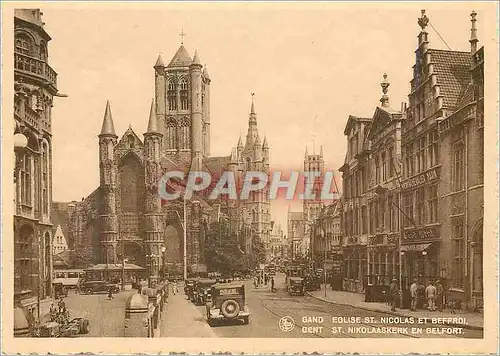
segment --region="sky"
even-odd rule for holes
[[[56,98],[53,109],[53,200],[58,201],[79,200],[92,192],[99,184],[98,139],[107,100],[110,101],[116,132],[121,137],[130,124],[140,138],[145,131],[154,90],[154,63],[160,53],[167,64],[181,44],[181,30],[185,33],[184,44],[192,57],[196,48],[202,63],[206,64],[211,78],[211,152],[213,156],[228,155],[236,145],[240,134],[246,136],[251,100],[251,93],[255,93],[255,105],[260,136],[266,136],[270,147],[270,161],[272,170],[300,169],[303,164],[305,146],[312,153],[322,145],[326,170],[337,170],[343,163],[347,143],[343,131],[349,114],[372,117],[381,96],[380,82],[384,73],[388,74],[390,104],[397,109],[407,99],[418,35],[421,4],[337,4],[333,3],[297,4],[292,3],[270,4],[245,3],[177,4],[95,4],[91,7],[80,3],[61,5],[46,3],[42,7],[46,30],[52,37],[49,47],[49,63],[58,72],[58,89],[68,98]],[[425,3],[430,22],[446,42],[447,47],[432,27],[428,27],[431,48],[469,51],[471,5],[454,3],[440,4]],[[272,216],[286,228],[287,201],[272,202]],[[479,40],[481,45],[481,12],[477,10]],[[292,210],[301,210],[300,202],[292,202]]]

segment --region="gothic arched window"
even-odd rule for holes
[[[184,118],[181,120],[180,127],[180,149],[189,149],[190,147],[190,123],[188,118]]]
[[[24,34],[20,34],[16,36],[15,41],[15,52],[27,55],[32,55],[32,50],[33,44],[31,39],[28,35]]]
[[[128,144],[130,149],[133,149],[135,146],[135,140],[133,136],[134,135],[130,135],[129,137],[128,135]]]
[[[187,110],[188,108],[188,84],[186,79],[184,77],[180,82],[180,94],[181,110]]]
[[[174,119],[170,118],[167,123],[166,138],[166,145],[167,149],[175,149],[177,148],[176,141],[176,123]]]
[[[177,110],[177,101],[176,84],[174,79],[173,78],[168,81],[168,85],[167,96],[169,110]]]

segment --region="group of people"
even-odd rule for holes
[[[442,311],[445,304],[445,290],[440,280],[430,281],[427,286],[418,283],[418,279],[414,279],[410,287],[410,299],[411,297],[410,308],[413,312],[416,310],[421,297],[425,297],[427,309],[430,311]],[[393,279],[390,286],[390,303],[392,312],[396,310],[396,305],[401,296],[402,291],[399,290],[397,279]]]
[[[51,304],[49,314],[50,312],[50,321],[58,322],[60,324],[66,324],[69,320],[69,312],[64,301],[63,297],[61,297],[58,302],[57,306],[53,303]]]
[[[271,286],[271,291],[275,292],[275,289],[274,285],[275,285],[274,277],[269,275],[270,274],[264,274],[263,278],[261,275],[256,275],[254,278],[254,287],[257,288],[259,287],[257,286],[263,285],[267,286],[269,283]]]

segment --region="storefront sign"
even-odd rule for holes
[[[407,242],[410,242],[424,240],[431,240],[438,239],[439,237],[438,233],[436,228],[425,228],[423,229],[415,229],[407,231],[405,231],[403,239]]]
[[[405,181],[401,184],[402,189],[405,189],[414,188],[421,185],[439,178],[437,168],[436,168],[424,173]]]

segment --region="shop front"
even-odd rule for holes
[[[353,292],[363,293],[366,286],[364,275],[365,275],[367,260],[367,250],[366,246],[360,245],[345,246],[343,253],[344,267],[343,290]]]
[[[431,282],[434,282],[441,277],[438,270],[439,247],[439,231],[438,227],[432,227],[430,228],[408,229],[405,232],[401,247],[402,263],[402,284],[403,290],[408,290],[413,281],[417,280],[419,284],[426,286]]]

